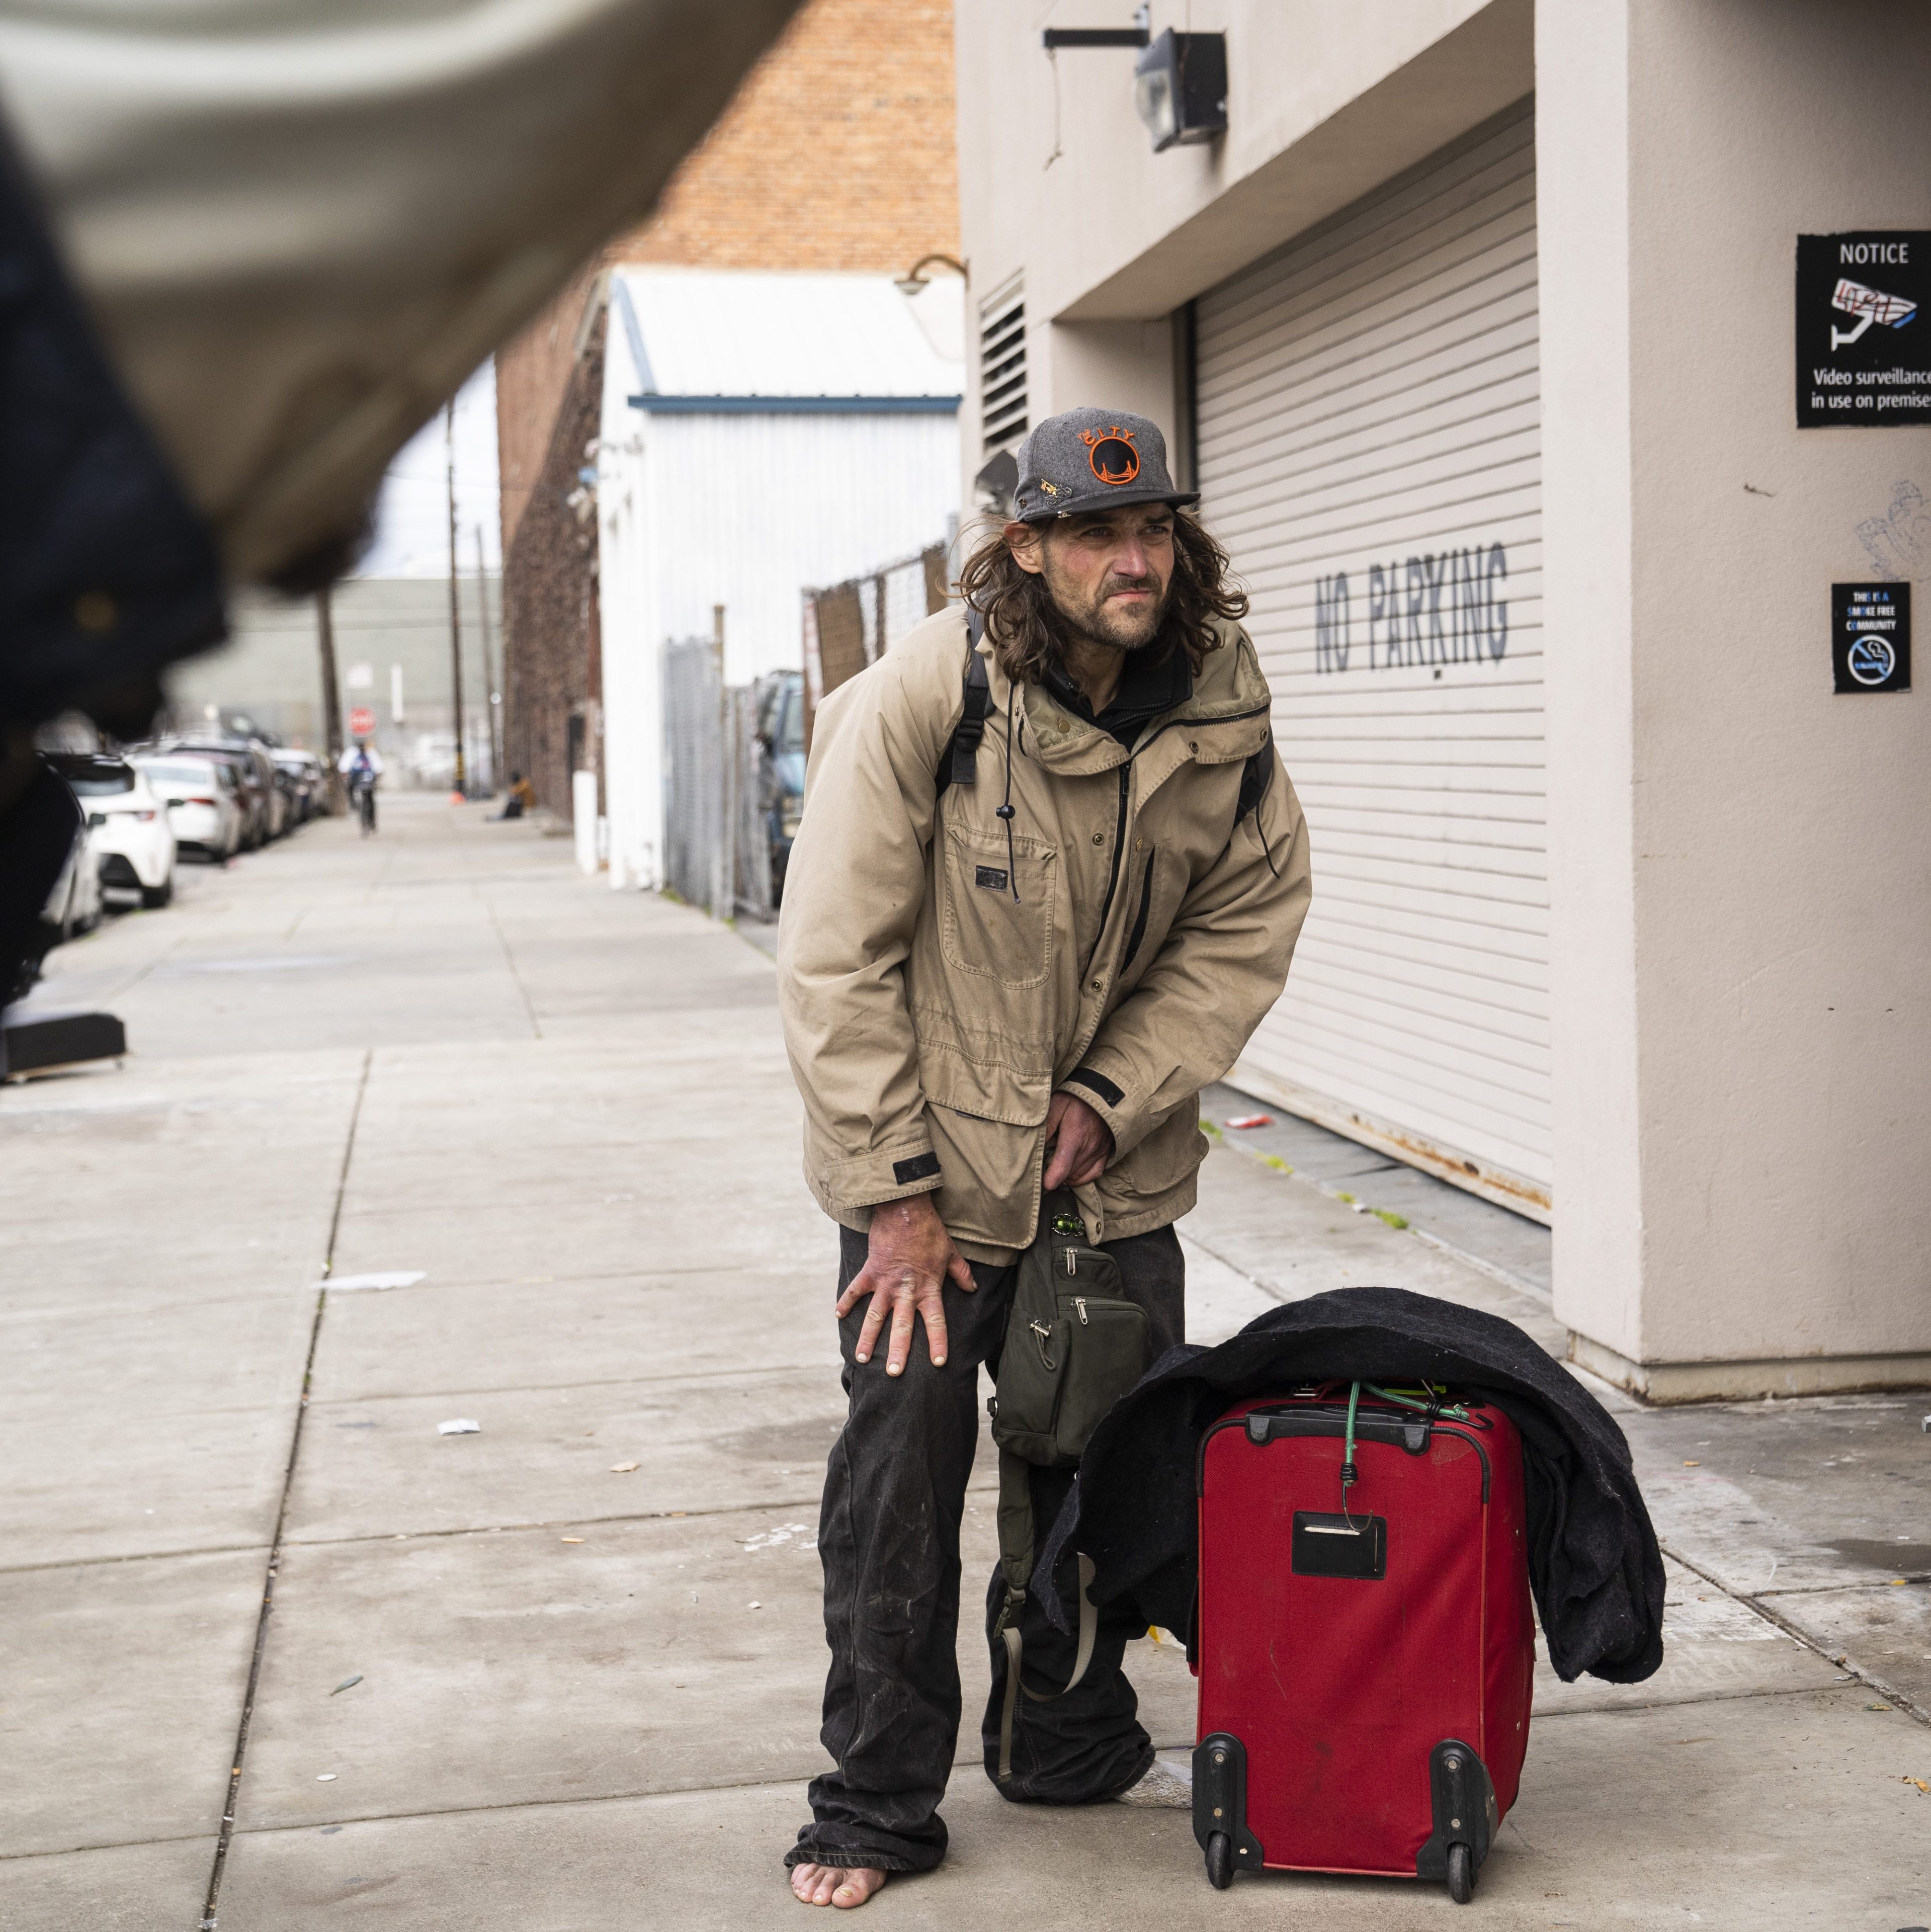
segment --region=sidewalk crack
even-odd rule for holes
[[[1773,1624],[1806,1648],[1861,1682],[1921,1724],[1931,1728],[1931,1712],[1910,1696],[1894,1689],[1887,1681],[1851,1660],[1847,1652],[1834,1653],[1803,1627],[1759,1598],[1742,1592],[1666,1541],[1658,1539],[1661,1551],[1736,1602]]]
[[[231,1762],[226,1795],[199,1932],[214,1932],[225,1867],[238,1810],[238,1797],[253,1710],[257,1696],[292,1487],[327,1301],[326,1280],[331,1268],[360,1118],[372,1065],[374,1049],[366,1049],[350,1114],[330,1222],[322,1271],[324,1283],[316,1292],[301,1387],[292,1428],[266,1568],[254,1641]]]

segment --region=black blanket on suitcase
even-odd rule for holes
[[[1397,1288],[1363,1287],[1336,1290],[1270,1310],[1217,1347],[1184,1345],[1168,1351],[1102,1420],[1086,1448],[1077,1481],[1044,1549],[1032,1585],[1056,1625],[1068,1628],[1067,1612],[1053,1586],[1059,1555],[1071,1543],[1093,1561],[1095,1604],[1123,1604],[1146,1623],[1189,1631],[1195,1598],[1197,1562],[1196,1456],[1202,1432],[1235,1402],[1313,1380],[1444,1383],[1489,1397],[1514,1421],[1523,1440],[1532,1589],[1552,1664],[1565,1682],[1585,1672],[1618,1683],[1642,1681],[1660,1665],[1665,1579],[1660,1551],[1621,1430],[1597,1401],[1523,1330],[1499,1316]]]

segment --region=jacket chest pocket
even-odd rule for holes
[[[949,966],[1015,990],[1043,985],[1051,964],[1057,856],[1055,847],[1037,838],[1015,834],[1009,843],[1004,829],[989,832],[969,826],[945,826],[940,874],[942,952]]]

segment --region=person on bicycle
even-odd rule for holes
[[[375,790],[384,770],[380,755],[366,740],[358,740],[352,750],[343,752],[337,768],[347,778],[352,807],[359,814],[364,836],[376,830]]]

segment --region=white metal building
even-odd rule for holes
[[[663,879],[662,651],[669,642],[711,634],[721,605],[727,680],[734,684],[800,662],[800,590],[857,574],[883,558],[919,550],[958,513],[960,466],[956,414],[963,383],[958,284],[939,280],[909,298],[887,277],[717,272],[643,267],[617,270],[611,283],[601,442],[593,454],[600,524],[600,589],[610,869],[612,885],[656,886]]]

